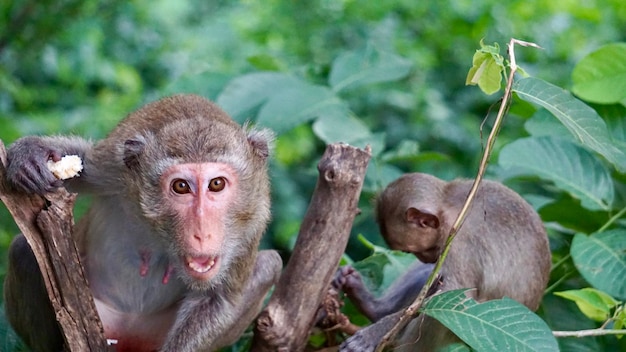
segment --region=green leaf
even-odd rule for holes
[[[394,162],[407,160],[408,161],[412,161],[416,160],[419,156],[419,145],[416,141],[412,140],[402,140],[395,149],[385,153],[380,159],[386,162]]]
[[[490,95],[498,92],[501,88],[503,66],[499,65],[492,54],[483,52],[479,50],[477,50],[473,57],[473,64],[468,73],[466,80],[466,85],[478,85],[479,87],[485,94]]]
[[[547,109],[539,109],[532,117],[525,122],[524,127],[531,135],[536,137],[545,136],[553,136],[571,140],[575,142],[576,140],[565,126],[556,119],[553,116]]]
[[[251,56],[246,59],[252,65],[258,70],[265,71],[278,71],[282,70],[282,64],[275,57],[265,54],[261,54],[257,55]]]
[[[410,71],[412,64],[409,60],[389,52],[380,51],[368,45],[364,50],[347,52],[341,55],[333,62],[329,78],[329,83],[335,93],[343,90],[352,89],[375,83],[393,81],[406,77]]]
[[[614,324],[613,328],[617,330],[622,329],[625,325],[626,327],[626,310],[624,310],[624,306],[622,306],[617,313],[614,318]],[[623,336],[622,334],[620,337]]]
[[[575,67],[572,73],[572,80],[574,84],[572,90],[575,94],[587,101],[603,104],[608,104],[617,103],[626,98],[626,43],[613,43],[602,47],[583,58]]]
[[[544,321],[519,302],[506,297],[502,299],[488,301],[480,304],[465,295],[465,289],[449,291],[436,295],[427,301],[423,308],[422,312],[436,319],[453,332],[474,350],[487,352],[516,351],[558,351],[558,344],[551,331]]]
[[[578,290],[571,290],[559,292],[555,292],[554,294],[561,297],[574,301],[584,315],[593,320],[600,322],[604,322],[610,317],[611,311],[619,302],[618,302],[610,296],[603,292],[592,288],[585,288]]]
[[[217,98],[216,103],[236,120],[241,121],[249,118],[246,114],[266,101],[273,95],[279,95],[284,91],[297,91],[310,84],[297,78],[284,73],[268,72],[258,72],[241,76],[231,80]]]
[[[616,166],[622,172],[626,172],[626,148],[612,140],[605,123],[595,111],[587,105],[575,98],[568,92],[558,87],[536,78],[531,77],[519,80],[514,84],[513,89],[522,99],[538,104],[551,112],[570,132],[581,144],[599,153]]]
[[[349,144],[357,140],[370,137],[372,134],[367,126],[360,120],[349,114],[342,114],[334,115],[328,114],[317,119],[313,125],[313,130],[318,137],[323,141],[328,144],[337,142],[341,142]]]
[[[403,175],[404,171],[393,165],[386,163],[381,163],[374,159],[373,161],[369,163],[366,173],[365,181],[363,187],[363,192],[376,193],[383,191],[383,187],[387,185],[398,178]]]
[[[468,346],[464,344],[459,342],[460,343],[454,343],[441,348],[437,348],[436,352],[468,352],[472,351]]]
[[[232,78],[232,76],[226,74],[209,71],[197,73],[191,73],[183,75],[167,86],[164,92],[165,94],[170,95],[177,94],[181,92],[194,93],[214,100],[218,95]]]
[[[614,187],[610,172],[604,164],[588,151],[569,141],[563,139],[550,137],[530,137],[517,140],[503,147],[499,156],[499,164],[504,168],[513,168],[511,175],[527,175],[536,176],[554,182],[557,187],[568,192],[574,197],[581,200],[582,207],[592,210],[610,210],[614,199]]]
[[[589,236],[579,233],[574,236],[570,250],[571,255],[575,265],[582,276],[594,287],[618,299],[622,300],[626,300],[626,280],[622,279],[626,277],[626,230],[622,229],[618,229],[594,234]]]
[[[556,297],[552,294],[546,294],[543,298],[542,303],[540,308],[542,317],[553,331],[568,331],[593,329],[597,327],[596,323],[584,316],[576,306],[574,302]],[[593,352],[604,351],[601,344],[600,337],[588,337],[583,339],[561,338],[557,339],[561,351],[574,352]]]
[[[593,106],[598,113],[604,120],[607,125],[608,129],[613,137],[615,141],[622,143],[626,142],[626,107],[621,104],[613,104],[609,105],[599,105]]]
[[[268,101],[261,108],[258,114],[256,122],[261,125],[270,128],[279,134],[289,130],[303,123],[325,115],[338,116],[349,114],[349,110],[343,101],[338,98],[331,90],[325,87],[308,84],[299,86],[295,89],[282,89],[279,94],[274,94],[270,96]]]
[[[416,260],[414,255],[397,251],[390,250],[384,247],[377,246],[369,242],[364,236],[359,235],[359,240],[374,251],[372,255],[360,261],[353,264],[353,266],[361,275],[365,284],[372,292],[376,296],[380,295],[393,284],[393,282],[403,274]]]

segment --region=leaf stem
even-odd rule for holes
[[[605,329],[588,329],[590,330],[568,331],[553,331],[553,335],[556,337],[575,337],[579,338],[586,337],[598,336],[613,335],[626,335],[626,330],[622,329],[621,330]]]
[[[609,219],[597,232],[602,232],[604,231],[618,219],[622,217],[626,212],[626,207],[622,209],[616,214]]]

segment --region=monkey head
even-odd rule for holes
[[[114,139],[117,144],[118,156],[124,166],[120,175],[127,192],[139,199],[137,212],[147,220],[155,230],[170,254],[170,262],[178,276],[192,288],[205,290],[231,282],[246,282],[245,278],[238,280],[225,280],[231,275],[245,275],[251,270],[241,270],[240,265],[249,265],[255,261],[240,259],[254,252],[270,217],[269,182],[267,176],[267,160],[271,135],[269,131],[241,127],[209,101],[193,96],[175,96],[148,105],[134,114],[165,113],[172,115],[183,114],[184,118],[171,119],[138,129],[130,130],[122,125],[106,140]]]
[[[391,249],[398,250],[414,254],[421,261],[425,263],[432,263],[437,260],[443,248],[445,240],[445,233],[441,226],[440,197],[446,183],[428,174],[406,174],[390,184],[378,197],[376,201],[377,220],[382,236]]]

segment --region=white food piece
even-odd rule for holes
[[[53,162],[52,160],[48,160],[47,165],[48,169],[59,179],[63,179],[63,180],[71,178],[76,177],[83,168],[82,161],[79,156],[75,155],[65,155],[61,160],[57,162]]]

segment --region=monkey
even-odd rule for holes
[[[515,192],[498,182],[485,180],[481,182],[472,205],[452,244],[437,281],[428,292],[429,297],[438,292],[464,288],[469,288],[468,295],[480,302],[507,297],[517,300],[533,311],[538,308],[549,280],[551,256],[547,234],[539,216],[531,206]],[[473,180],[456,180],[447,182],[425,173],[410,173],[402,176],[387,187],[375,200],[376,219],[383,237],[390,248],[414,254],[419,260],[378,301],[368,292],[357,272],[350,268],[340,268],[333,283],[335,287],[342,286],[348,297],[375,323],[362,329],[342,343],[339,351],[372,351],[397,321],[402,312],[417,296],[444,248],[446,240],[472,186]],[[434,351],[451,343],[461,342],[454,334],[433,318],[420,314],[411,321],[394,342],[394,351]],[[386,299],[395,299],[395,302],[386,302],[380,309],[372,308]]]
[[[260,311],[265,296],[280,274],[283,261],[274,250],[258,250],[260,239],[270,219],[270,196],[268,162],[273,136],[271,131],[238,124],[212,102],[197,95],[174,95],[148,104],[124,118],[106,138],[96,143],[74,136],[29,136],[18,139],[8,148],[6,173],[10,184],[16,191],[43,195],[61,187],[80,194],[91,194],[91,206],[75,227],[74,235],[106,337],[117,342],[113,347],[117,352],[178,351],[212,351],[235,342]],[[11,325],[33,351],[62,351],[63,340],[32,252],[22,235],[17,235],[9,249],[9,266],[4,288],[6,314]],[[83,161],[83,169],[77,177],[59,181],[46,167],[47,160],[58,161],[65,155],[78,155]]]

